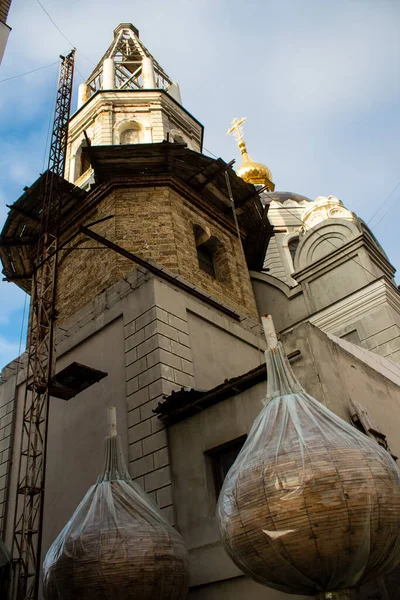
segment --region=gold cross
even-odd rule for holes
[[[246,120],[246,116],[242,118],[234,118],[231,125],[230,129],[227,131],[227,135],[233,134],[237,142],[243,140],[243,130],[241,126]]]

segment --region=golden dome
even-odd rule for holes
[[[247,182],[256,185],[267,185],[271,187],[272,181],[272,174],[269,168],[265,165],[261,163],[253,161],[248,155],[245,142],[242,139],[239,143],[239,147],[242,155],[242,165],[237,169],[236,173]]]
[[[272,174],[269,168],[265,165],[261,163],[253,161],[249,156],[247,152],[246,144],[243,138],[241,125],[245,122],[246,117],[239,119],[237,118],[233,119],[231,127],[226,134],[233,134],[238,144],[242,157],[242,165],[237,169],[236,173],[246,182],[256,185],[268,186],[269,190],[273,191],[275,187],[272,181]]]

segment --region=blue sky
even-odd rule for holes
[[[245,137],[250,155],[271,168],[277,189],[295,191],[314,199],[320,195],[335,195],[367,222],[400,180],[400,3],[395,0],[253,0],[176,0],[144,2],[95,0],[60,2],[56,0],[41,1],[66,36],[77,48],[77,69],[75,87],[89,74],[112,40],[113,30],[120,22],[132,22],[140,31],[140,37],[171,78],[179,82],[185,107],[205,125],[205,148],[228,161],[240,157],[234,141],[225,135],[233,116],[247,116]],[[2,82],[5,78],[56,62],[60,54],[71,48],[35,0],[13,0],[8,22],[12,29],[0,71],[0,227],[6,218],[6,207],[21,195],[23,187],[32,183],[47,163],[46,140],[55,92],[58,66],[54,65],[27,76]],[[0,368],[17,355],[25,295],[13,284],[0,282]],[[400,186],[369,224],[396,267],[400,268],[400,248],[397,241],[400,216]]]

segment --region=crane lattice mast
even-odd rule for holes
[[[37,600],[39,584],[46,464],[46,452],[48,425],[50,386],[55,367],[54,333],[56,317],[55,311],[59,236],[62,208],[62,197],[61,183],[64,173],[73,79],[75,49],[66,56],[62,56],[48,166],[43,182],[41,221],[36,258],[33,270],[29,333],[28,338],[28,369],[22,420],[22,427],[12,551],[14,568],[11,600]]]

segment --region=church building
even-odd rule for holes
[[[270,168],[250,158],[243,137],[242,120],[235,119],[231,128],[238,142],[243,164],[235,171],[230,163],[203,154],[203,126],[183,103],[179,87],[145,47],[134,25],[122,22],[115,30],[109,47],[86,82],[79,87],[78,107],[70,118],[65,173],[61,188],[63,201],[57,283],[56,380],[58,391],[50,400],[42,558],[72,514],[101,468],[107,406],[116,405],[118,429],[132,479],[150,495],[167,519],[182,535],[190,559],[190,600],[232,599],[277,600],[306,598],[264,587],[245,576],[223,550],[215,517],[218,496],[224,480],[262,406],[268,376],[263,355],[266,345],[260,318],[271,313],[293,370],[307,391],[329,409],[384,447],[395,459],[400,453],[400,293],[394,280],[395,269],[367,225],[332,195],[313,200],[295,193],[277,191]],[[3,368],[0,384],[0,536],[11,550],[26,376],[26,354]],[[0,236],[0,255],[4,277],[30,294],[34,251],[40,228],[41,175],[12,205]],[[360,599],[395,600],[393,579],[374,582],[358,592]],[[63,375],[77,363],[88,377],[93,369],[102,374],[97,383],[80,392],[79,381],[70,377],[67,392]]]

